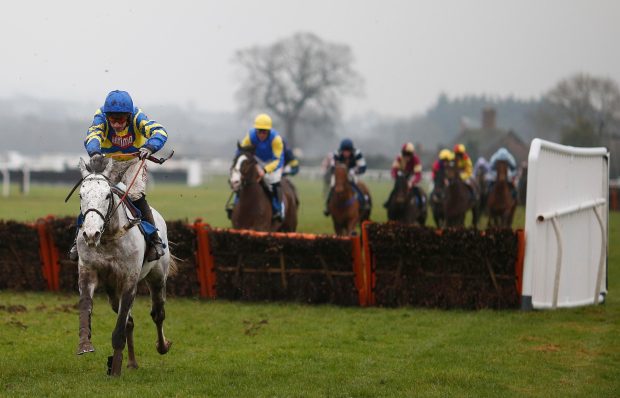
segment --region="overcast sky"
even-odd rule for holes
[[[234,91],[238,87],[231,58],[235,50],[255,45],[266,45],[299,31],[313,32],[324,40],[351,45],[355,59],[355,67],[365,79],[364,97],[344,101],[344,115],[359,114],[370,110],[389,115],[421,114],[432,105],[441,91],[449,95],[482,94],[505,97],[511,95],[525,99],[539,96],[560,80],[579,71],[620,80],[620,1],[519,0],[506,1],[320,0],[116,1],[21,1],[4,2],[0,18],[0,96],[6,97],[15,94],[101,103],[108,91],[118,88],[128,90],[139,105],[176,103],[216,111],[235,111]]]

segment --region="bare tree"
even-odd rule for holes
[[[616,82],[608,78],[593,77],[586,74],[578,74],[561,81],[543,97],[543,103],[538,120],[545,122],[548,128],[552,128],[561,133],[563,143],[582,146],[604,145],[610,137],[619,133],[618,129],[620,125],[620,90]]]
[[[320,129],[332,127],[340,115],[340,100],[342,95],[361,93],[362,79],[352,67],[353,57],[350,47],[344,44],[328,43],[311,33],[299,33],[267,46],[257,46],[236,51],[232,62],[238,65],[242,73],[241,85],[236,94],[240,109],[244,112],[267,111],[284,125],[283,132],[293,148],[299,144],[296,135],[297,127],[301,124]]]

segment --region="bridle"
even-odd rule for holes
[[[80,186],[84,181],[89,181],[100,180],[100,178],[92,178],[88,179],[89,176],[102,177],[107,182],[110,188],[109,193],[108,203],[108,207],[105,215],[101,213],[98,209],[94,208],[90,208],[83,212],[83,217],[86,217],[87,213],[93,212],[101,217],[104,222],[101,232],[103,232],[109,223],[112,216],[114,212],[114,201],[113,196],[114,194],[110,180],[105,176],[103,175],[89,174],[80,181]]]

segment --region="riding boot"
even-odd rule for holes
[[[225,209],[227,216],[229,220],[232,219],[232,213],[235,205],[237,201],[237,195],[238,194],[234,193],[234,197],[232,201],[227,202]]]
[[[330,215],[329,204],[333,191],[333,190],[331,187],[328,192],[327,199],[326,197],[325,207],[323,211],[324,216],[328,216]]]
[[[384,202],[383,207],[386,209],[388,209],[393,197],[394,193],[395,193],[395,189],[392,189],[392,190],[389,195],[388,199]]]
[[[283,220],[282,207],[282,189],[280,183],[272,184],[272,196],[273,194],[272,200],[273,209],[272,221],[277,221],[281,222]],[[273,202],[278,202],[276,207],[276,203]]]
[[[146,255],[146,260],[150,262],[158,259],[164,255],[164,248],[163,243],[156,229],[148,238],[148,245]],[[155,223],[151,209],[146,200],[144,195],[138,200],[132,202],[140,211],[142,214],[142,220],[148,222],[155,227]]]

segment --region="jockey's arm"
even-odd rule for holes
[[[460,165],[462,169],[460,175],[463,180],[467,180],[471,178],[473,174],[473,167],[471,159],[468,157],[464,158],[463,158]]]
[[[393,179],[397,179],[396,178],[400,169],[400,166],[399,157],[397,157],[393,162],[391,168],[391,176]]]
[[[271,173],[275,171],[280,165],[282,159],[283,151],[283,143],[282,138],[278,135],[272,140],[271,144],[272,154],[275,159],[264,166],[265,173]]]
[[[355,172],[357,175],[361,175],[365,173],[367,167],[365,159],[360,151],[358,150],[355,155]]]
[[[163,147],[167,140],[168,136],[164,127],[160,124],[153,120],[149,120],[147,116],[139,109],[133,120],[138,130],[147,140],[146,144],[144,146],[152,150],[153,153],[158,151]]]
[[[413,174],[410,181],[410,188],[420,182],[422,178],[422,166],[419,160],[419,158],[415,163],[413,169]]]
[[[86,138],[84,142],[85,147],[90,157],[97,153],[101,153],[101,143],[104,141],[106,133],[106,125],[107,123],[103,114],[100,109],[95,113],[93,121],[87,132]]]

